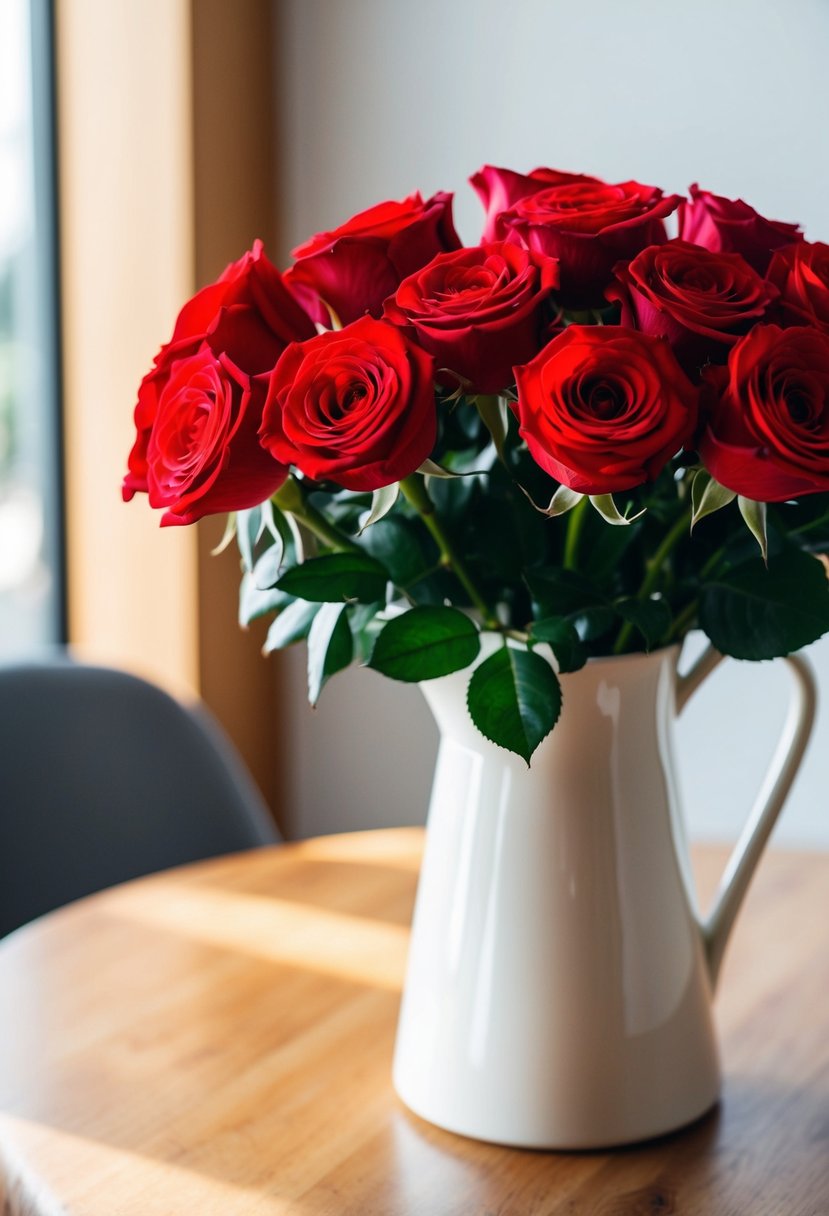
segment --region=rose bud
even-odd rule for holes
[[[679,366],[667,342],[622,327],[571,325],[550,342],[531,363],[516,369],[520,431],[535,462],[564,486],[588,495],[601,495],[633,488],[655,479],[669,460],[691,439],[697,423],[698,391]]]
[[[741,199],[731,200],[701,189],[695,184],[690,187],[691,202],[682,201],[678,210],[679,238],[716,252],[731,252],[740,254],[758,273],[765,275],[773,250],[803,239],[799,225],[767,220]]]
[[[780,292],[779,312],[785,325],[812,325],[829,334],[829,245],[818,242],[813,243],[802,241],[775,252],[768,270],[768,278]]]
[[[149,492],[151,506],[168,508],[161,524],[188,523],[206,514],[249,507],[267,498],[286,476],[283,468],[254,450],[249,441],[259,428],[265,388],[256,384],[256,376],[269,372],[288,343],[314,335],[314,324],[285,286],[281,275],[265,256],[261,241],[256,241],[251,251],[227,267],[219,279],[196,294],[180,311],[171,341],[160,350],[153,368],[140,384],[135,412],[136,438],[128,460],[128,471],[123,484],[123,498],[128,501],[138,492]],[[173,417],[182,422],[186,413],[190,420],[187,431],[175,439]],[[151,447],[157,467],[150,473]],[[193,374],[192,392],[188,387],[186,374]]]
[[[537,168],[527,175],[519,174],[511,170],[486,165],[469,179],[486,211],[485,225],[482,243],[505,239],[508,233],[502,219],[503,213],[509,210],[521,199],[555,185],[586,183],[601,183],[599,179],[588,175],[574,174],[546,168]]]
[[[547,303],[551,292],[558,284],[558,262],[506,243],[494,243],[438,255],[432,262],[403,281],[394,298],[386,303],[385,316],[395,324],[410,328],[419,345],[434,356],[439,379],[445,379],[445,370],[469,392],[495,393],[513,383],[512,366],[530,360],[547,341],[550,312]]]
[[[427,263],[438,253],[460,248],[460,241],[454,228],[451,211],[452,194],[438,193],[425,202],[418,192],[402,201],[381,203],[356,215],[335,230],[318,234],[292,252],[296,262],[285,274],[286,282],[318,323],[331,327],[332,311],[338,322],[344,325],[367,313],[380,317],[385,299],[393,294],[403,279]]]
[[[697,445],[699,455],[712,476],[727,488],[756,501],[774,502],[829,489],[829,336],[809,327],[782,329],[774,325],[757,325],[731,349],[727,368],[711,368],[704,375],[712,391],[706,395],[702,430]]]
[[[303,343],[292,344],[285,350],[270,378],[260,437],[262,445],[279,462],[293,465],[309,478],[331,480],[350,490],[373,491],[412,474],[430,454],[436,439],[436,415],[432,359],[392,324],[365,316],[339,331],[328,331]]]
[[[610,185],[597,182],[557,185],[520,199],[502,218],[507,231],[533,251],[557,258],[560,263],[560,294],[564,303],[572,308],[601,305],[615,265],[619,260],[629,260],[644,248],[668,240],[662,219],[676,209],[680,196],[663,197],[660,189],[633,182]]]

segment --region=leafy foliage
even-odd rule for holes
[[[453,397],[443,401],[434,467],[374,494],[345,491],[337,485],[293,477],[269,504],[236,514],[233,522],[242,560],[240,622],[273,615],[265,652],[308,640],[308,696],[315,704],[330,676],[355,661],[397,680],[415,682],[446,676],[475,664],[483,631],[504,634],[505,645],[473,669],[468,684],[468,707],[474,723],[485,736],[527,760],[554,725],[561,707],[560,674],[565,681],[592,657],[653,649],[681,641],[690,628],[701,627],[719,650],[736,658],[759,660],[787,654],[829,632],[829,583],[817,555],[829,549],[829,494],[766,507],[722,489],[707,472],[676,458],[650,486],[596,501],[560,488],[531,461],[504,400]]]
[[[548,662],[532,652],[504,645],[475,669],[469,682],[467,703],[472,720],[485,737],[529,761],[534,751],[553,728],[561,710],[561,690],[559,682]]]

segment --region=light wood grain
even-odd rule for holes
[[[552,1154],[509,1150],[445,1134],[412,1116],[395,1098],[388,1078],[422,833],[407,829],[328,838],[207,863],[129,884],[62,910],[0,944],[0,1169],[19,1175],[18,1198],[28,1196],[36,1214],[83,1216],[554,1216],[827,1216],[829,1212],[829,859],[773,852],[763,861],[727,957],[718,1002],[726,1080],[721,1107],[689,1131],[637,1148],[611,1153]],[[723,863],[723,850],[700,850],[696,857],[702,890],[710,892]]]

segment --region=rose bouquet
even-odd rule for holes
[[[226,539],[237,538],[242,557],[241,622],[272,615],[267,652],[307,638],[309,697],[314,704],[329,676],[357,661],[401,681],[425,681],[469,666],[468,711],[482,734],[528,760],[562,709],[559,675],[598,657],[671,645],[699,626],[720,652],[742,659],[769,659],[795,651],[829,631],[829,586],[820,556],[829,545],[829,246],[805,242],[798,226],[767,220],[747,205],[692,187],[687,199],[644,185],[540,169],[526,175],[487,166],[471,180],[487,212],[481,243],[464,248],[454,230],[449,194],[383,203],[299,247],[284,274],[268,261],[260,243],[186,304],[139,391],[124,497],[145,491],[165,524],[188,524],[208,514],[230,513]],[[479,662],[482,631],[504,643]]]

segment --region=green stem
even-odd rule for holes
[[[564,547],[563,564],[565,569],[575,569],[577,565],[579,547],[587,511],[590,505],[589,499],[586,495],[569,513]]]
[[[400,485],[403,495],[420,516],[439,548],[443,564],[452,570],[465,590],[472,604],[480,611],[484,626],[489,629],[500,629],[499,622],[473,581],[462,560],[455,550],[438,517],[422,477],[412,474],[401,481]]]
[[[656,587],[666,561],[677,545],[689,531],[692,512],[689,508],[683,511],[666,534],[653,556],[647,563],[646,572],[636,596],[640,600],[647,600]],[[634,628],[632,622],[626,621],[620,630],[614,649],[614,654],[621,654],[625,652]]]
[[[687,604],[683,610],[675,617],[668,637],[668,641],[674,640],[677,641],[681,640],[685,632],[693,622],[699,610],[699,601],[696,597],[694,600]]]
[[[704,581],[715,569],[724,556],[726,551],[726,546],[723,545],[712,554],[700,571],[700,581]]]
[[[327,545],[337,551],[361,552],[360,547],[344,533],[329,522],[320,511],[304,499],[300,490],[296,483],[289,479],[282,488],[272,496],[273,503],[281,510],[289,512],[310,532]]]
[[[348,536],[329,522],[316,508],[306,502],[300,512],[294,512],[299,521],[315,535],[336,550],[342,551],[361,552],[360,547]]]

